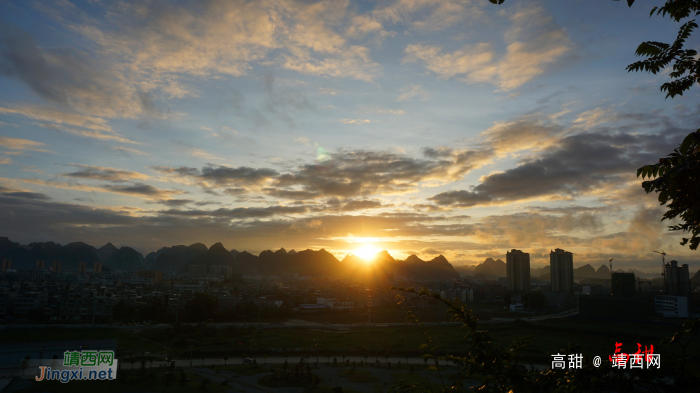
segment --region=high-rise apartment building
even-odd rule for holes
[[[86,263],[82,261],[79,261],[78,264],[78,268],[77,273],[80,274],[85,274],[86,272]]]
[[[46,269],[45,268],[45,261],[41,260],[36,260],[35,267],[36,268],[42,270]]]
[[[636,293],[635,289],[636,283],[635,273],[613,272],[611,278],[611,284],[612,294],[614,297],[627,298],[631,298],[635,297]]]
[[[689,271],[687,263],[680,266],[678,266],[678,261],[672,260],[664,266],[664,274],[666,293],[667,295],[678,296],[689,296],[691,293],[691,288]]]
[[[204,265],[190,265],[189,268],[189,275],[193,277],[200,277],[206,275],[206,266]]]
[[[102,270],[103,266],[101,262],[94,262],[93,265],[93,273],[102,273]]]
[[[161,271],[157,270],[141,270],[137,271],[137,276],[143,278],[145,278],[149,280],[149,284],[153,285],[157,285],[161,283],[162,282],[163,274]]]
[[[574,284],[573,253],[558,248],[550,252],[550,265],[551,277],[552,291],[557,292],[573,294]]]
[[[52,272],[55,273],[61,273],[61,269],[62,263],[61,261],[54,261],[52,267]]]
[[[529,253],[525,253],[520,250],[513,249],[507,253],[506,258],[507,280],[507,289],[515,294],[530,290],[530,257]]]
[[[5,272],[10,269],[11,269],[12,261],[7,259],[3,259],[0,263],[0,272],[4,273]]]

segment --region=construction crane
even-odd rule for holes
[[[664,292],[666,292],[666,288],[665,271],[665,256],[668,254],[666,254],[663,249],[661,252],[656,251],[652,251],[659,254],[662,256],[662,279],[664,286]]]
[[[611,294],[613,294],[612,287],[613,289],[613,273],[612,262],[614,258],[609,259],[611,278],[611,284],[610,282],[611,288]]]

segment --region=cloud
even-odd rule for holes
[[[9,154],[15,154],[20,153],[26,151],[34,151],[41,152],[50,153],[50,151],[44,148],[45,144],[40,142],[33,141],[25,139],[13,138],[0,136],[0,149],[9,150],[14,152]]]
[[[319,86],[318,91],[321,94],[336,95],[339,91],[335,89],[320,87]]]
[[[189,179],[197,182],[206,188],[220,187],[260,185],[265,183],[278,175],[277,171],[268,168],[232,167],[211,164],[204,167],[200,170],[196,168],[186,167],[171,167],[159,166],[153,167],[156,171],[177,177]]]
[[[203,76],[213,74],[240,76],[248,73],[253,63],[270,60],[269,56],[279,50],[277,61],[283,67],[304,73],[371,80],[382,69],[370,60],[368,49],[350,44],[332,27],[342,24],[345,17],[347,4],[342,2],[323,1],[310,4],[294,1],[274,2],[213,1],[208,3],[187,4],[165,7],[153,4],[134,6],[111,11],[120,13],[127,25],[118,30],[111,26],[91,26],[83,28],[85,34],[99,37],[98,43],[111,53],[120,54],[129,59],[138,59],[132,66],[163,79],[168,75],[183,73]]]
[[[76,164],[67,164],[81,169],[77,171],[68,173],[63,173],[62,176],[95,180],[109,181],[114,182],[123,182],[131,180],[145,180],[149,178],[147,175],[136,172],[128,171],[114,168]]]
[[[311,143],[309,139],[305,137],[300,137],[295,139],[294,138],[294,142],[300,143],[309,146],[311,146]]]
[[[103,185],[102,188],[110,192],[122,194],[138,196],[155,197],[161,198],[168,197],[172,194],[177,193],[182,193],[177,191],[160,189],[150,185],[142,183],[133,183],[135,184],[125,185],[120,184],[114,185]]]
[[[268,207],[245,207],[229,209],[225,208],[221,208],[216,210],[182,210],[174,209],[165,211],[161,211],[162,214],[171,215],[193,217],[220,217],[236,219],[265,218],[278,215],[297,214],[302,214],[307,212],[307,208],[303,206],[272,206]]]
[[[52,199],[50,197],[42,193],[27,192],[21,191],[16,191],[12,192],[0,192],[0,195],[10,198],[21,199],[40,200],[44,201]]]
[[[96,186],[70,182],[62,182],[50,180],[34,179],[16,179],[22,182],[41,186],[89,192],[104,192],[143,197],[150,199],[156,198],[161,199],[169,198],[174,194],[182,194],[182,191],[174,190],[160,189],[154,186],[142,183],[122,184],[107,184]]]
[[[578,115],[578,117],[572,122],[575,124],[579,124],[586,129],[589,129],[603,123],[615,120],[615,114],[608,108],[599,107],[592,110],[586,111]]]
[[[155,202],[166,205],[170,207],[181,207],[191,203],[195,202],[194,200],[190,199],[171,199],[167,200],[159,200]]]
[[[382,114],[400,115],[404,115],[406,111],[402,110],[398,110],[382,109],[377,108],[375,113]]]
[[[527,5],[510,16],[511,25],[504,34],[504,40],[507,45],[505,54],[499,57],[491,43],[481,43],[469,45],[450,53],[444,53],[441,47],[433,45],[411,44],[405,48],[403,62],[423,62],[427,69],[446,79],[456,77],[468,83],[492,83],[498,85],[501,90],[508,91],[519,87],[545,72],[547,68],[572,50],[573,46],[565,30],[539,5]]]
[[[401,93],[397,99],[397,101],[406,101],[411,99],[415,97],[420,97],[424,101],[430,98],[430,93],[426,91],[419,85],[412,85],[407,87],[400,90]]]
[[[352,211],[370,209],[374,209],[384,207],[384,206],[380,201],[372,200],[353,200],[344,204],[341,209],[343,211]]]
[[[399,0],[388,4],[383,7],[379,7],[371,12],[372,20],[386,24],[407,24],[410,29],[439,31],[453,26],[465,20],[479,17],[482,13],[479,2],[456,0],[458,1],[442,0],[438,1],[428,0]],[[359,21],[353,25],[362,26],[368,26],[363,29],[373,32],[383,32],[377,26],[372,24],[371,21]],[[361,31],[359,27],[355,29]]]
[[[0,164],[8,164],[12,163],[12,160],[10,158],[6,157],[0,157]]]
[[[349,151],[341,150],[331,154],[323,161],[323,165],[301,165],[294,171],[277,176],[271,184],[275,187],[265,190],[271,195],[282,195],[286,192],[290,198],[297,194],[304,199],[312,197],[351,197],[369,195],[379,193],[386,195],[413,192],[420,188],[422,182],[434,181],[447,181],[459,179],[468,170],[468,166],[450,159],[428,160],[417,159],[404,155],[387,152],[365,151]]]
[[[370,123],[370,120],[368,119],[343,119],[339,121],[343,123],[344,124],[363,124]]]
[[[60,111],[52,109],[24,106],[25,107],[14,108],[0,107],[0,114],[20,115],[38,121],[37,124],[44,128],[62,131],[81,136],[103,140],[134,144],[139,144],[137,142],[127,139],[118,134],[108,125],[106,120],[98,117]]]
[[[127,117],[132,118],[141,113],[149,110],[150,100],[147,93],[139,90],[135,85],[125,82],[124,74],[119,70],[118,62],[90,55],[73,48],[64,48],[53,50],[45,50],[36,43],[30,35],[11,23],[4,21],[0,25],[0,74],[20,80],[46,101],[86,113],[107,117]]]
[[[514,168],[482,177],[479,184],[470,190],[447,191],[436,195],[428,199],[438,204],[461,207],[496,204],[546,197],[573,197],[617,188],[627,179],[633,178],[636,168],[653,161],[666,152],[673,149],[674,143],[680,137],[676,133],[654,134],[649,135],[641,134],[617,133],[604,134],[588,132],[564,137],[544,150],[539,155],[526,158]]]
[[[130,156],[128,155],[133,154],[144,156],[150,156],[150,154],[146,153],[143,152],[135,149],[118,146],[108,146],[104,146],[109,149],[120,153],[126,156]]]

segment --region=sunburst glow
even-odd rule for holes
[[[365,244],[360,248],[353,251],[353,254],[363,259],[368,262],[370,262],[373,258],[380,250],[370,245]]]

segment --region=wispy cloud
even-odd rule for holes
[[[398,96],[397,101],[407,101],[415,97],[419,97],[420,99],[425,101],[430,98],[430,93],[425,90],[419,85],[411,85],[400,90],[400,95]]]
[[[372,122],[368,119],[342,119],[338,121],[342,122],[344,124],[364,124]]]

